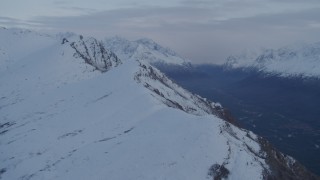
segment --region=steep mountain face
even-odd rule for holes
[[[74,37],[63,38],[62,40],[62,44],[68,43],[75,51],[74,57],[79,57],[83,59],[84,59],[87,64],[91,65],[97,69],[103,72],[108,71],[110,68],[115,67],[121,64],[121,60],[112,52],[111,51],[107,51],[102,43],[93,38],[88,38],[84,39],[83,36],[76,37],[72,36]]]
[[[293,159],[274,150],[269,144],[250,132],[239,128],[223,120],[228,118],[221,106],[191,93],[179,87],[153,66],[147,59],[137,55],[121,61],[118,57],[95,39],[79,37],[74,40],[74,36],[61,38],[16,30],[0,29],[1,48],[7,58],[0,61],[4,68],[0,72],[0,161],[0,179],[147,179],[276,179],[282,177],[282,179],[316,179],[316,177],[308,172]]]
[[[251,68],[270,74],[278,75],[284,77],[293,77],[320,78],[320,41],[319,43],[298,45],[281,48],[276,50],[270,49],[265,50],[259,53],[255,52],[250,54],[249,53],[237,56],[232,56],[227,59],[226,66],[230,68]]]

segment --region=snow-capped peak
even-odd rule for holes
[[[134,41],[130,41],[123,38],[117,37],[111,37],[113,38],[109,38],[105,39],[105,46],[109,49],[113,50],[121,59],[138,59],[142,60],[143,59],[147,61],[152,64],[163,63],[163,64],[184,65],[182,66],[189,64],[189,61],[179,56],[173,51],[168,48],[165,48],[156,43],[152,40],[150,39],[144,38]]]
[[[254,68],[265,73],[274,74],[285,77],[293,77],[297,76],[306,77],[320,78],[320,42],[310,44],[302,44],[289,46],[278,49],[277,50],[271,49],[262,50],[261,52],[249,53],[244,54],[239,56],[232,56],[227,59],[226,66],[233,68]]]
[[[168,48],[165,48],[161,46],[155,42],[151,39],[147,38],[141,38],[143,39],[139,39],[135,41],[139,44],[141,44],[147,47],[152,50],[158,51],[169,56],[169,55],[172,56],[177,56],[177,54],[175,52]]]

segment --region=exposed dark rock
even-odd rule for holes
[[[260,137],[259,141],[261,148],[262,151],[266,152],[266,158],[265,160],[267,164],[268,164],[270,168],[270,172],[265,172],[264,177],[265,179],[270,180],[320,180],[320,177],[317,176],[309,171],[302,165],[297,161],[290,157],[283,154],[277,150],[265,139]]]
[[[228,169],[223,165],[215,164],[213,164],[209,169],[208,175],[212,177],[214,179],[212,180],[217,180],[226,179],[230,173]]]
[[[66,42],[70,42],[65,38],[63,38],[62,43],[63,44],[68,43]]]
[[[124,131],[123,133],[128,133],[134,129],[134,127],[133,127],[129,129]]]
[[[82,59],[88,64],[94,67],[98,70],[102,72],[105,72],[109,70],[113,67],[115,67],[121,64],[122,64],[121,60],[111,51],[106,50],[103,44],[95,39],[94,38],[90,38],[84,39],[86,38],[80,37],[80,40],[73,42],[70,43],[70,45],[75,51],[74,56]],[[64,38],[63,43],[69,42],[68,40]]]
[[[3,174],[7,171],[6,168],[2,168],[1,170],[0,168],[0,180],[2,178],[2,174]]]

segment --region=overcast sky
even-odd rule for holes
[[[227,56],[247,50],[261,48],[276,48],[286,45],[299,42],[315,42],[320,41],[320,0],[161,0],[155,1],[147,0],[32,0],[0,0],[0,26],[9,27],[19,27],[43,31],[58,32],[69,31],[100,38],[118,35],[132,40],[143,37],[151,38],[160,44],[170,48],[187,58],[196,63],[210,62],[215,63],[222,63]]]

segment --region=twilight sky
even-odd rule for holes
[[[315,42],[320,41],[320,0],[314,0],[161,0],[155,1],[147,0],[32,0],[0,0],[0,26],[7,27],[19,27],[49,32],[62,32],[69,31],[100,38],[118,35],[132,40],[143,37],[151,38],[160,44],[172,49],[195,63],[201,63],[205,62],[220,63],[229,55],[240,53],[247,50],[261,48],[276,48],[298,42]]]

